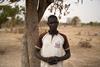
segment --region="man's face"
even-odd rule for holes
[[[49,22],[48,25],[50,29],[50,30],[54,31],[57,30],[58,24],[57,22]]]

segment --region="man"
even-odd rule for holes
[[[35,45],[35,56],[39,59],[41,60],[41,67],[63,67],[63,61],[69,58],[71,54],[70,53],[69,44],[67,38],[64,34],[62,34],[59,32],[58,32],[57,28],[59,23],[57,17],[53,15],[52,15],[48,17],[48,21],[47,25],[49,26],[49,31],[40,35],[38,42],[39,43]]]

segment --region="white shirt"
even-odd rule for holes
[[[67,38],[66,37],[65,35],[58,33],[56,36],[55,34],[52,38],[52,35],[48,33],[47,33],[41,37],[39,41],[40,41],[39,45],[36,45],[37,48],[41,49],[41,56],[46,57],[56,56],[60,57],[65,55],[65,49],[68,49],[69,47],[67,44],[66,46],[67,42],[65,42]],[[49,65],[49,64],[43,61],[41,61],[41,67],[63,67],[63,62],[62,61],[57,63],[58,64],[53,65]]]

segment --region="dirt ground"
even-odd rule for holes
[[[100,27],[91,27],[89,26],[79,27],[65,26],[67,27],[62,26],[60,28],[59,26],[59,31],[65,34],[66,34],[67,37],[70,45],[71,55],[70,59],[64,61],[64,67],[99,67],[100,65]],[[2,32],[0,29],[0,67],[21,67],[21,54],[22,50],[21,52],[22,42],[21,44],[23,34],[14,33],[10,33]],[[85,41],[91,44],[88,44],[92,47],[91,48],[83,47],[80,46],[79,42],[84,42],[82,41],[86,42]],[[43,29],[45,28],[41,28],[43,32],[44,31],[47,31]]]

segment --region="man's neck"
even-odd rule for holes
[[[52,30],[47,31],[49,32],[49,34],[53,35],[57,35],[58,33],[58,31],[56,30],[54,31]]]

